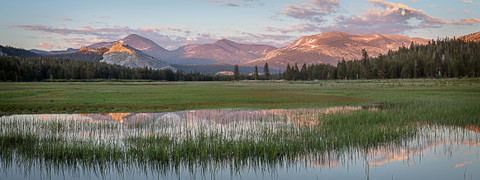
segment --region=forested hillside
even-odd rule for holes
[[[14,56],[26,58],[35,57],[41,57],[41,55],[39,55],[24,49],[7,46],[1,46],[0,44],[0,51],[9,56]]]
[[[283,76],[286,80],[302,80],[325,79],[372,79],[395,78],[450,78],[473,77],[480,77],[480,42],[467,41],[451,39],[432,41],[425,45],[411,44],[410,47],[402,47],[397,51],[390,51],[384,55],[380,55],[375,58],[369,58],[368,52],[364,50],[362,54],[362,59],[358,60],[342,61],[338,63],[336,67],[329,64],[303,65],[300,69],[297,64],[287,66]]]

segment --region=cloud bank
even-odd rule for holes
[[[331,31],[340,31],[359,34],[376,33],[400,34],[410,30],[426,28],[439,28],[445,25],[471,25],[480,23],[480,19],[475,18],[465,19],[444,20],[428,15],[425,11],[412,8],[401,3],[393,3],[380,0],[367,0],[372,5],[366,12],[356,15],[340,15],[336,12],[340,9],[338,0],[310,0],[304,3],[298,3],[286,5],[285,9],[282,10],[281,14],[291,18],[303,21],[303,23],[294,24],[288,27],[271,27],[269,26],[263,27],[264,30],[272,32],[293,33],[318,32],[316,33]],[[329,23],[324,23],[328,17],[334,20]],[[470,0],[459,0],[465,2],[470,3]]]
[[[256,43],[267,44],[275,46],[283,46],[288,41],[297,36],[285,35],[272,35],[266,34],[241,32],[237,30],[232,31],[235,35],[219,37],[211,33],[200,33],[185,26],[175,27],[164,27],[160,26],[156,27],[148,27],[134,28],[117,26],[109,27],[93,27],[88,25],[84,25],[79,28],[60,28],[37,24],[33,25],[13,25],[8,28],[17,28],[37,32],[43,34],[55,34],[65,36],[62,41],[72,47],[84,46],[100,42],[106,42],[119,40],[131,34],[136,34],[150,39],[161,46],[170,50],[173,50],[187,44],[199,44],[212,43],[222,38],[230,39],[242,43]],[[45,44],[37,46],[49,50],[55,48],[60,50],[60,46],[53,46]]]
[[[463,19],[441,19],[430,15],[422,10],[413,8],[405,4],[388,2],[384,0],[365,0],[368,5],[361,12],[353,14],[347,14],[339,0],[304,0],[300,2],[285,5],[271,14],[278,20],[286,22],[292,21],[290,25],[280,26],[259,25],[255,33],[231,29],[229,35],[220,35],[211,30],[203,30],[203,32],[184,26],[175,27],[157,26],[149,26],[132,28],[127,26],[111,26],[105,22],[98,22],[93,24],[79,26],[75,28],[62,25],[58,27],[39,24],[22,24],[9,26],[9,28],[21,29],[29,31],[36,32],[41,35],[56,35],[63,41],[62,45],[66,44],[77,48],[83,46],[99,42],[114,41],[125,37],[130,34],[138,34],[152,40],[161,46],[171,50],[186,44],[198,44],[211,43],[222,38],[227,38],[242,43],[252,43],[267,44],[279,47],[283,46],[303,35],[316,34],[331,31],[339,31],[357,34],[379,33],[384,34],[401,34],[418,29],[430,29],[441,28],[445,26],[468,26],[480,23],[480,19],[474,17]],[[246,7],[264,4],[259,0],[198,0],[217,4],[221,7]],[[51,45],[55,40],[46,39],[50,44],[42,42],[37,47],[48,49],[58,48],[58,45]],[[94,19],[110,19],[111,17],[105,14],[90,14]],[[75,23],[72,19],[65,16],[59,19],[60,23]],[[457,3],[476,4],[470,0],[458,0]],[[410,0],[411,4],[416,1]]]

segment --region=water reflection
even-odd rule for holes
[[[474,130],[469,126],[463,128],[457,127],[431,126],[422,126],[418,135],[408,141],[404,141],[400,144],[396,144],[366,149],[349,149],[348,151],[328,153],[323,156],[318,160],[311,163],[312,167],[318,168],[323,170],[322,177],[333,177],[341,179],[358,179],[345,174],[357,172],[363,168],[366,179],[388,179],[392,178],[409,179],[476,179],[480,177],[478,170],[480,167],[480,134]]]
[[[12,152],[0,151],[0,179],[91,179],[188,179],[197,178],[220,179],[318,179],[362,179],[426,179],[478,179],[480,175],[480,135],[478,126],[455,127],[433,126],[420,126],[416,136],[401,141],[368,148],[354,147],[338,150],[332,150],[270,160],[262,160],[250,158],[242,159],[216,159],[193,160],[183,159],[180,163],[171,160],[143,161],[136,159],[111,160],[104,162],[91,162],[87,160],[67,161],[50,160],[44,157],[25,157],[18,154],[18,149]],[[0,134],[4,135],[13,131],[34,133],[42,137],[51,137],[53,133],[57,139],[72,143],[81,142],[93,142],[98,145],[113,145],[117,147],[131,147],[124,141],[130,137],[146,137],[156,135],[164,137],[175,137],[175,141],[168,141],[168,143],[178,143],[190,136],[200,136],[200,134],[221,135],[227,140],[249,140],[265,136],[261,133],[269,132],[273,134],[277,131],[295,128],[318,126],[324,115],[339,113],[351,113],[355,111],[376,110],[359,107],[335,107],[320,109],[283,109],[261,110],[225,109],[215,110],[197,110],[161,113],[119,113],[97,114],[67,114],[17,115],[0,117]]]
[[[291,127],[300,126],[313,126],[317,125],[321,116],[330,114],[341,113],[347,113],[364,109],[361,107],[347,106],[345,107],[315,108],[305,109],[280,109],[258,110],[228,109],[202,110],[195,110],[161,113],[111,113],[89,114],[49,114],[27,115],[14,115],[2,117],[2,121],[12,126],[8,128],[3,128],[3,135],[9,131],[18,131],[25,128],[24,126],[31,126],[28,131],[39,135],[43,137],[54,134],[56,137],[71,141],[94,141],[98,143],[113,143],[121,146],[126,137],[139,136],[157,135],[177,137],[184,137],[188,134],[194,136],[200,133],[222,132],[223,135],[228,136],[233,134],[237,139],[239,138],[255,136],[266,130],[274,132],[287,126]],[[10,123],[13,121],[22,123]]]
[[[230,122],[241,119],[242,120],[248,120],[259,117],[268,117],[272,118],[277,117],[282,117],[299,124],[310,124],[314,119],[318,119],[320,115],[325,114],[345,113],[358,110],[363,110],[364,108],[360,106],[343,106],[341,107],[317,108],[293,109],[279,109],[257,110],[231,109],[198,110],[193,110],[162,113],[110,113],[88,114],[55,114],[33,115],[40,119],[49,118],[56,118],[72,116],[81,116],[84,120],[88,119],[93,120],[110,120],[120,122],[129,121],[127,122],[143,120],[151,118],[166,119],[172,119],[182,121],[189,121],[189,122],[206,120],[213,121],[219,124],[227,124]],[[375,108],[368,108],[368,110],[378,110]],[[18,116],[24,116],[23,114]]]

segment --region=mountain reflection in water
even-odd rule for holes
[[[79,162],[72,163],[53,162],[37,157],[30,159],[24,157],[10,156],[6,153],[0,153],[0,179],[91,179],[181,179],[204,178],[227,179],[290,179],[294,178],[309,179],[457,179],[478,179],[480,175],[480,131],[478,126],[453,127],[452,126],[419,126],[418,133],[413,137],[402,141],[369,148],[352,147],[338,151],[329,151],[309,154],[291,159],[286,159],[258,164],[247,163],[239,166],[231,162],[202,162],[192,165],[179,164],[175,165],[143,164],[136,162],[88,166]],[[116,113],[94,114],[61,114],[15,115],[0,117],[0,126],[15,121],[26,123],[33,122],[34,126],[27,130],[43,135],[51,131],[53,127],[61,129],[59,136],[74,141],[93,141],[97,143],[110,143],[122,147],[124,139],[133,135],[147,136],[157,134],[182,138],[187,130],[193,135],[203,132],[216,131],[220,130],[226,134],[237,134],[239,138],[266,127],[273,129],[287,125],[294,127],[299,126],[316,126],[319,121],[315,121],[325,115],[339,113],[348,113],[361,110],[377,111],[377,108],[367,109],[352,106],[317,109],[281,109],[259,110],[228,109],[206,110],[195,110],[161,113]],[[10,130],[2,128],[0,134]],[[91,128],[96,126],[104,128]]]

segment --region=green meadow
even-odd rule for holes
[[[333,106],[355,105],[370,106],[397,104],[408,106],[451,106],[458,103],[466,105],[466,110],[471,108],[478,109],[480,93],[480,79],[420,79],[408,80],[355,80],[290,82],[286,81],[250,81],[228,82],[56,82],[0,83],[0,114],[64,113],[92,113],[115,112],[162,112],[197,109],[236,108],[263,109],[282,108],[326,107]]]
[[[371,101],[362,97],[358,97],[332,94],[324,90],[325,86],[321,83],[309,84],[291,84],[287,82],[267,82],[259,81],[257,82],[90,82],[68,83],[3,83],[0,89],[0,113],[4,114],[19,113],[57,113],[134,112],[162,112],[195,109],[234,108],[287,108],[310,107],[320,107],[336,105],[353,104]]]

